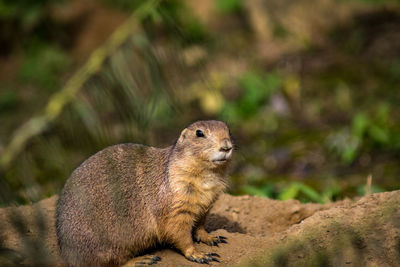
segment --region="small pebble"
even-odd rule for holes
[[[240,213],[240,209],[236,208],[235,208],[231,211],[234,213]]]

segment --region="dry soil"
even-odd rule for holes
[[[213,262],[212,265],[225,266],[237,265],[242,266],[397,266],[400,262],[400,212],[398,208],[400,203],[400,190],[367,196],[355,201],[348,200],[323,205],[319,204],[302,204],[294,200],[280,201],[250,196],[237,197],[226,194],[222,195],[215,204],[206,222],[207,230],[217,235],[227,236],[228,243],[213,247],[202,244],[195,244],[198,249],[205,252],[217,252],[220,256],[220,263]],[[57,195],[31,205],[0,209],[0,265],[14,265],[18,262],[23,265],[39,264],[37,265],[64,266],[59,256],[54,227]],[[159,256],[163,259],[156,266],[201,266],[187,260],[172,248],[155,248],[151,253]]]

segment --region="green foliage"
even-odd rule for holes
[[[171,143],[180,129],[192,121],[199,119],[221,119],[229,124],[238,142],[233,176],[241,177],[233,182],[232,193],[258,195],[278,199],[295,198],[305,202],[325,202],[362,193],[366,172],[378,177],[381,184],[372,187],[372,191],[399,189],[396,182],[400,169],[393,163],[400,152],[399,98],[400,56],[394,31],[398,25],[398,11],[383,12],[370,7],[368,14],[353,14],[354,21],[345,22],[329,37],[313,33],[318,41],[306,51],[297,51],[290,42],[291,26],[277,21],[272,27],[271,46],[274,60],[270,60],[269,47],[258,40],[253,24],[246,19],[248,10],[243,8],[244,0],[217,0],[213,2],[220,15],[205,25],[186,4],[184,0],[160,1],[157,8],[151,7],[139,18],[144,34],[136,34],[111,56],[107,58],[106,66],[85,84],[59,117],[46,127],[45,135],[33,138],[11,170],[7,170],[6,180],[10,182],[10,190],[22,193],[18,200],[29,199],[26,192],[36,192],[38,187],[46,194],[54,193],[77,164],[91,154],[109,145],[121,142],[131,142],[162,146]],[[26,120],[32,115],[23,113],[21,102],[31,95],[29,110],[40,110],[32,105],[44,104],[51,92],[60,88],[71,59],[68,51],[57,36],[70,36],[74,42],[85,38],[75,38],[79,31],[76,20],[66,25],[54,19],[51,6],[61,1],[56,0],[22,1],[0,1],[0,18],[3,22],[0,39],[9,42],[17,55],[20,81],[5,86],[6,90],[0,94],[0,111],[7,114],[8,123],[2,124],[3,135],[9,135],[19,123]],[[102,0],[129,13],[148,1],[144,0]],[[201,52],[199,63],[185,66],[186,57],[194,49]],[[334,177],[339,183],[328,186],[323,182],[326,177]],[[39,184],[18,181],[21,177],[35,178]],[[307,26],[298,33],[308,37]],[[12,117],[11,111],[18,111],[21,117]],[[70,97],[61,94],[60,100]],[[43,122],[39,119],[35,126]]]
[[[16,92],[11,90],[7,90],[0,93],[0,112],[10,111],[13,110],[17,107],[19,100],[18,96]]]
[[[283,200],[294,199],[298,199],[300,194],[304,194],[305,197],[313,202],[324,203],[325,203],[325,200],[322,195],[318,194],[314,189],[302,183],[296,182],[291,182],[285,189],[281,191],[278,197],[278,199]]]
[[[370,150],[374,147],[378,147],[385,150],[396,150],[400,148],[396,145],[399,137],[397,124],[390,119],[390,107],[386,104],[381,104],[377,109],[372,116],[367,116],[366,113],[360,112],[354,116],[350,129],[347,128],[343,129],[332,136],[329,143],[332,150],[338,153],[344,163],[349,164],[353,162],[359,155],[362,149],[366,150]]]
[[[163,2],[156,11],[159,15],[160,19],[167,28],[169,32],[174,34],[177,40],[178,40],[184,44],[199,43],[209,40],[209,34],[207,29],[201,22],[184,3],[183,1],[173,0]]]
[[[0,3],[0,18],[2,26],[0,29],[1,41],[6,49],[3,53],[14,48],[22,45],[29,44],[32,39],[50,39],[57,35],[59,32],[52,19],[49,14],[50,6],[63,2],[63,0],[20,0],[16,1],[10,0],[2,0]]]
[[[376,193],[385,192],[385,190],[379,186],[375,185],[371,185],[371,192],[369,193]],[[366,187],[362,185],[361,185],[357,187],[357,191],[358,195],[362,196],[366,195]]]
[[[222,114],[221,116],[229,121],[236,121],[246,119],[253,117],[260,111],[260,108],[267,104],[271,96],[280,88],[282,81],[279,75],[272,73],[268,73],[264,74],[256,72],[247,72],[237,80],[241,89],[241,96],[235,100],[227,102],[222,110]]]
[[[216,3],[217,10],[222,13],[234,13],[238,12],[242,10],[243,6],[242,0],[217,0]]]
[[[261,185],[255,186],[251,185],[247,185],[241,188],[243,194],[247,194],[254,195],[262,197],[267,197],[282,200],[297,199],[305,203],[310,202],[325,203],[333,201],[341,192],[341,188],[336,184],[330,185],[326,187],[320,192],[316,191],[315,189],[308,185],[304,183],[298,182],[290,182],[279,185],[275,183],[269,182],[265,182]]]
[[[123,10],[127,10],[132,11],[134,10],[144,3],[147,0],[103,0],[104,2],[108,4],[113,5]]]
[[[260,186],[255,186],[247,185],[241,188],[244,194],[254,195],[256,196],[274,198],[275,196],[275,192],[276,188],[275,188],[274,184],[270,183],[265,183],[264,185]]]
[[[196,18],[191,10],[187,8],[184,1],[176,0],[169,0],[167,1],[160,1],[159,6],[155,9],[153,9],[149,16],[142,20],[143,25],[144,25],[150,33],[155,25],[162,25],[167,28],[166,33],[170,35],[173,39],[186,44],[197,43],[205,41],[209,39],[208,31],[198,18]],[[103,0],[107,3],[115,6],[123,10],[135,10],[147,0]]]
[[[59,75],[65,71],[68,67],[70,63],[68,58],[64,51],[56,47],[43,45],[42,43],[31,43],[32,47],[28,50],[26,59],[20,71],[20,76],[23,81],[27,83],[33,83],[37,85],[46,90],[53,91],[58,90],[60,86],[59,81]]]
[[[59,3],[63,0],[37,0],[33,1],[29,0],[21,0],[17,1],[9,0],[2,0],[0,3],[0,18],[7,19],[13,19],[24,29],[32,28],[34,26],[42,19],[44,18],[46,6],[50,4]]]

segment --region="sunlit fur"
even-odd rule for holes
[[[232,149],[224,151],[220,147],[232,146],[228,128],[225,123],[217,121],[199,121],[184,129],[174,145],[163,149],[131,144],[121,144],[104,149],[91,157],[75,170],[67,181],[61,194],[57,207],[56,228],[61,255],[69,266],[106,266],[122,264],[138,253],[159,243],[172,244],[188,258],[197,259],[205,255],[197,252],[193,245],[192,232],[196,239],[209,244],[216,239],[204,230],[204,218],[218,196],[226,187],[226,172],[228,163],[231,159]],[[197,137],[195,132],[199,129],[203,131],[205,137]]]

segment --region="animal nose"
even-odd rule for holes
[[[227,152],[228,152],[232,149],[232,145],[230,141],[226,139],[223,141],[223,145],[220,147],[220,151]]]

